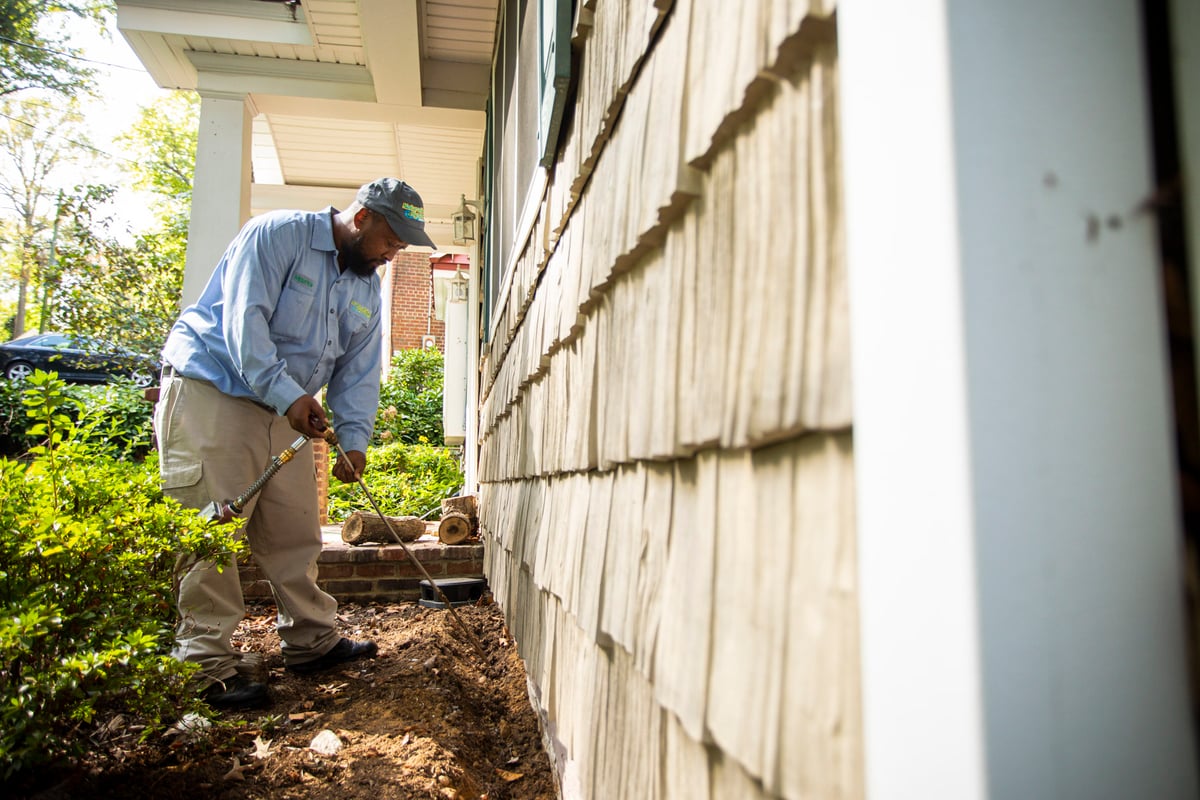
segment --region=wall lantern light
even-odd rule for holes
[[[452,215],[454,233],[453,234],[453,244],[462,246],[475,242],[477,237],[476,227],[478,218],[478,214],[470,210],[467,206],[474,206],[478,211],[479,207],[479,201],[467,201],[464,194],[460,204],[460,209]]]

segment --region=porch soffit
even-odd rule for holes
[[[412,183],[423,195],[430,224],[447,226],[461,196],[477,197],[478,163],[482,154],[486,98],[499,0],[303,0],[294,10],[285,3],[262,0],[117,0],[119,29],[159,86],[223,95],[245,94],[255,112],[251,152],[253,161],[252,210],[345,203],[346,191],[382,174],[395,175]]]

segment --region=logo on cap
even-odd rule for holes
[[[402,204],[402,211],[404,216],[408,219],[424,222],[424,212],[423,207],[406,202]]]

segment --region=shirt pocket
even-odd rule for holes
[[[341,314],[339,326],[340,330],[340,338],[343,343],[348,343],[352,337],[365,329],[369,323],[371,313],[370,309],[359,301],[353,300]]]
[[[299,342],[305,340],[313,324],[312,316],[316,302],[316,288],[310,288],[293,279],[282,291],[269,325],[274,338]]]

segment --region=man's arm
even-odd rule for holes
[[[332,411],[338,438],[350,462],[340,458],[334,467],[334,475],[345,482],[350,482],[362,475],[365,469],[365,452],[373,432],[378,405],[381,363],[382,328],[380,306],[375,302],[368,325],[353,337],[348,348],[337,361],[327,388],[326,399]]]
[[[309,415],[314,415],[325,424],[324,410],[288,374],[270,334],[269,323],[278,302],[290,267],[301,247],[307,246],[300,224],[270,225],[249,223],[230,246],[222,284],[224,301],[223,334],[230,357],[245,382],[260,399],[278,410],[284,409],[296,430],[307,435],[317,433],[308,424]]]

